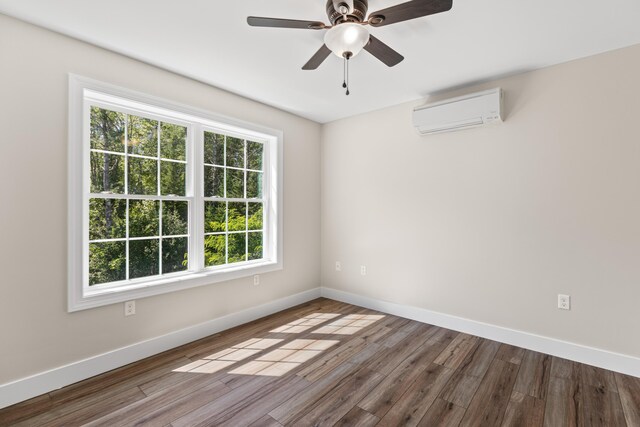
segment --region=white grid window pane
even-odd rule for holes
[[[116,284],[188,270],[189,256],[190,200],[175,200],[175,196],[187,196],[187,173],[186,150],[187,128],[144,117],[92,106],[90,110],[90,158],[88,175],[90,179],[90,191],[88,207],[89,225],[89,263],[88,268],[89,286]],[[173,158],[169,160],[160,159],[162,154]]]

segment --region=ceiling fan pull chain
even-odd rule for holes
[[[346,58],[346,94],[347,96],[350,94],[349,87],[349,61],[350,57],[348,55]]]
[[[346,57],[343,57],[343,83],[342,87],[346,89],[347,88],[346,77],[346,69],[347,65],[346,61]]]

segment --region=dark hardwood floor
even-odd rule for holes
[[[468,335],[325,299],[319,299],[308,303],[169,351],[13,406],[0,411],[0,425],[39,426],[235,426],[501,426],[640,426],[640,379],[623,375]]]

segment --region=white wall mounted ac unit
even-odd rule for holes
[[[466,129],[484,125],[490,123],[502,122],[502,91],[499,87],[494,89],[458,97],[438,102],[415,108],[413,112],[413,124],[421,135],[440,133]]]

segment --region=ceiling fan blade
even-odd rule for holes
[[[331,50],[327,46],[323,44],[323,45],[313,56],[302,68],[304,70],[314,70],[318,68],[331,53]]]
[[[401,62],[404,58],[404,57],[384,43],[378,39],[373,36],[370,36],[370,42],[363,48],[368,52],[385,64],[390,67],[394,66]]]
[[[414,0],[371,13],[368,19],[370,24],[375,27],[379,27],[438,13],[447,11],[452,8],[453,0]]]
[[[250,26],[263,27],[282,28],[305,29],[312,29],[316,30],[323,29],[327,26],[323,23],[318,21],[313,21],[295,20],[274,18],[262,17],[256,17],[251,16],[246,19]]]

